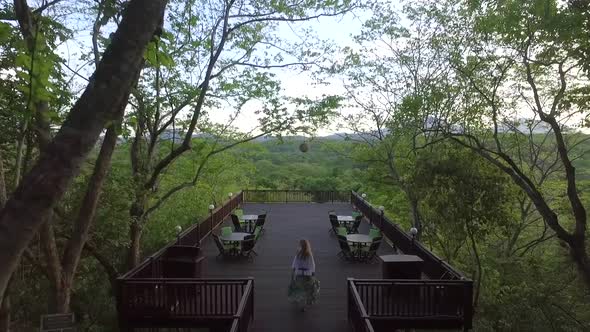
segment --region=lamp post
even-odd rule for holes
[[[215,207],[213,204],[211,204],[207,207],[209,208],[210,216],[210,231],[213,232],[213,211]]]
[[[383,229],[384,210],[384,206],[379,206],[378,208],[380,212],[380,228]]]
[[[417,235],[418,231],[416,227],[412,227],[411,229],[410,227],[410,233],[412,237],[412,248],[415,252],[414,248],[414,244],[416,235]]]
[[[175,228],[177,240],[177,244],[180,244],[180,235],[182,231],[182,227],[179,225],[178,224]]]

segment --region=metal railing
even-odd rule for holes
[[[345,202],[350,202],[350,191],[316,191],[294,190],[243,190],[244,196],[244,202],[255,203],[285,203],[308,202],[324,203]]]

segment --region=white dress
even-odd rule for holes
[[[310,276],[314,275],[315,271],[315,264],[313,256],[305,257],[300,257],[299,254],[294,257],[292,264],[292,268],[296,276],[302,275],[303,276]]]

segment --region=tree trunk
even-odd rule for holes
[[[52,285],[50,292],[49,302],[48,309],[48,313],[53,314],[58,314],[67,313],[70,311],[71,289],[71,283],[68,283],[65,279],[70,279],[65,277],[63,282],[56,285]]]
[[[94,146],[106,123],[115,119],[123,98],[127,97],[137,73],[140,69],[146,46],[152,37],[163,15],[167,0],[155,0],[147,2],[139,0],[131,0],[126,8],[123,19],[105,52],[99,67],[91,78],[89,84],[68,115],[61,128],[45,152],[41,154],[36,164],[23,179],[0,214],[0,267],[0,298],[4,295],[10,277],[15,269],[22,254],[57,201],[62,198],[73,178],[79,173],[79,169]]]
[[[26,136],[26,132],[20,132],[21,136],[16,142],[16,149],[15,164],[14,187],[18,186],[20,182],[23,165],[23,159],[24,151]],[[21,130],[26,130],[26,121],[21,128]]]
[[[0,332],[9,332],[10,328],[10,301],[9,294],[5,293],[4,297],[0,299]],[[3,207],[7,200],[7,193],[5,179],[2,151],[0,149],[0,209]]]
[[[422,232],[422,224],[421,215],[419,209],[419,199],[415,198],[413,194],[409,193],[409,190],[406,190],[406,194],[408,198],[412,215],[413,228],[414,226],[418,231],[415,238],[418,240],[420,239]]]
[[[141,246],[142,224],[139,219],[134,219],[130,225],[130,245],[128,255],[128,268],[131,269],[135,267],[140,264],[141,250]]]
[[[0,305],[0,332],[9,332],[10,330],[10,299],[8,294],[7,292],[4,296],[3,300]]]
[[[584,239],[569,243],[570,249],[570,254],[575,262],[579,270],[588,289],[590,289],[590,260],[587,253]]]

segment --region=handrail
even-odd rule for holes
[[[365,332],[374,332],[374,330],[368,315],[364,306],[361,300],[355,284],[353,278],[348,278],[347,280],[352,299],[358,310],[360,318],[364,323],[363,327],[364,327]],[[350,307],[349,310],[350,312]]]
[[[242,332],[240,329],[240,324],[242,321],[245,310],[251,297],[253,298],[253,286],[254,280],[253,278],[249,278],[246,288],[243,294],[237,310],[231,327],[230,332]],[[246,319],[250,320],[250,317],[246,317]],[[253,316],[252,314],[249,316]]]
[[[366,317],[372,323],[374,328],[380,329],[385,324],[397,324],[403,321],[406,327],[418,328],[427,326],[436,327],[437,322],[441,324],[449,324],[453,327],[471,328],[473,315],[472,298],[472,280],[425,280],[403,279],[359,279],[349,278],[351,296],[363,306],[358,305],[362,318]],[[391,298],[398,299],[391,303]]]
[[[243,190],[244,196],[244,202],[263,203],[279,203],[302,202],[316,202],[320,203],[327,202],[350,202],[350,191],[325,191],[303,190],[270,190],[246,189]]]
[[[424,247],[419,241],[413,240],[411,236],[394,223],[381,212],[376,209],[355,192],[351,191],[351,203],[358,208],[373,225],[381,230],[385,236],[389,238],[397,247],[410,248],[417,255],[425,261],[425,273],[436,271],[436,275],[428,275],[432,278],[440,278],[446,275],[450,275],[452,279],[467,280],[464,274],[454,268],[446,262]]]
[[[185,242],[189,242],[189,245],[198,245],[201,240],[203,239],[228,216],[237,206],[243,202],[243,191],[240,191],[225,202],[220,206],[211,211],[209,215],[200,222],[194,224],[179,234],[179,236],[174,240],[168,243],[162,248],[146,258],[137,266],[128,271],[117,279],[127,279],[132,278],[139,272],[158,261],[166,251],[170,247],[181,244]],[[204,234],[201,230],[201,225],[205,224],[206,231]],[[213,225],[213,220],[217,220],[217,224]],[[196,233],[196,237],[192,235]],[[191,242],[191,237],[193,238]]]

